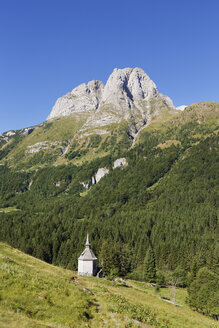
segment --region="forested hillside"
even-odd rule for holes
[[[219,104],[211,103],[207,104],[194,104],[181,113],[174,116],[162,115],[140,131],[134,145],[127,132],[119,130],[113,144],[108,143],[107,150],[104,154],[97,149],[103,149],[104,140],[97,138],[86,146],[86,160],[83,161],[83,151],[74,154],[72,149],[64,156],[65,160],[62,165],[60,160],[54,165],[44,165],[40,162],[34,162],[32,168],[28,165],[22,167],[22,160],[12,164],[9,146],[4,145],[1,151],[2,161],[0,168],[0,239],[27,253],[51,263],[76,270],[78,257],[83,248],[86,234],[88,231],[94,252],[103,264],[106,275],[115,272],[119,275],[142,279],[144,262],[148,249],[151,248],[157,273],[166,273],[181,268],[187,276],[197,273],[199,269],[206,266],[215,273],[218,263],[218,250],[217,243],[218,229],[217,204],[218,178],[218,118]],[[99,168],[109,168],[109,174],[104,176],[97,184],[93,184],[87,189],[82,183],[88,183]],[[125,158],[129,166],[113,168],[113,163],[120,157]],[[23,140],[11,141],[10,145],[22,143],[25,137],[18,137]]]

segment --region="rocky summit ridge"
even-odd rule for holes
[[[115,68],[105,85],[100,81],[95,80],[88,82],[88,84],[83,83],[68,93],[57,100],[47,120],[51,120],[58,117],[74,115],[75,114],[88,113],[88,117],[83,127],[84,131],[89,128],[103,127],[112,123],[118,123],[123,120],[130,120],[136,131],[141,127],[151,120],[152,116],[159,114],[162,108],[175,109],[172,101],[170,98],[159,93],[155,84],[143,70],[137,67],[135,68],[129,68],[119,69]]]

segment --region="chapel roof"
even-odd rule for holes
[[[90,247],[89,239],[89,235],[87,233],[87,238],[84,251],[83,251],[78,259],[79,260],[97,260],[97,259]]]

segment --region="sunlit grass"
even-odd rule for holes
[[[131,327],[150,327],[173,328],[179,327],[186,328],[208,328],[219,327],[215,321],[191,310],[186,302],[187,293],[185,289],[177,288],[176,303],[181,306],[175,306],[160,299],[163,297],[171,299],[172,295],[171,288],[161,288],[158,293],[154,287],[143,282],[128,280],[124,283],[89,277],[79,277],[72,271],[53,266],[25,254],[0,242],[0,328],[19,328],[58,327],[62,328],[83,327],[120,327],[124,328]]]
[[[18,314],[31,319],[36,320],[45,325],[56,327],[59,323],[61,327],[68,326],[73,327],[86,326],[88,319],[92,317],[93,306],[90,298],[79,288],[75,285],[73,272],[52,266],[33,258],[2,244],[0,244],[0,276],[1,284],[0,288],[1,302],[1,309],[0,328],[4,324],[7,328],[6,319],[3,315],[4,311],[11,311],[15,314]],[[16,326],[19,327],[19,322]]]

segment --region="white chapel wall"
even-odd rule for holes
[[[78,274],[81,275],[93,276],[93,261],[83,261],[79,260],[78,263]]]

